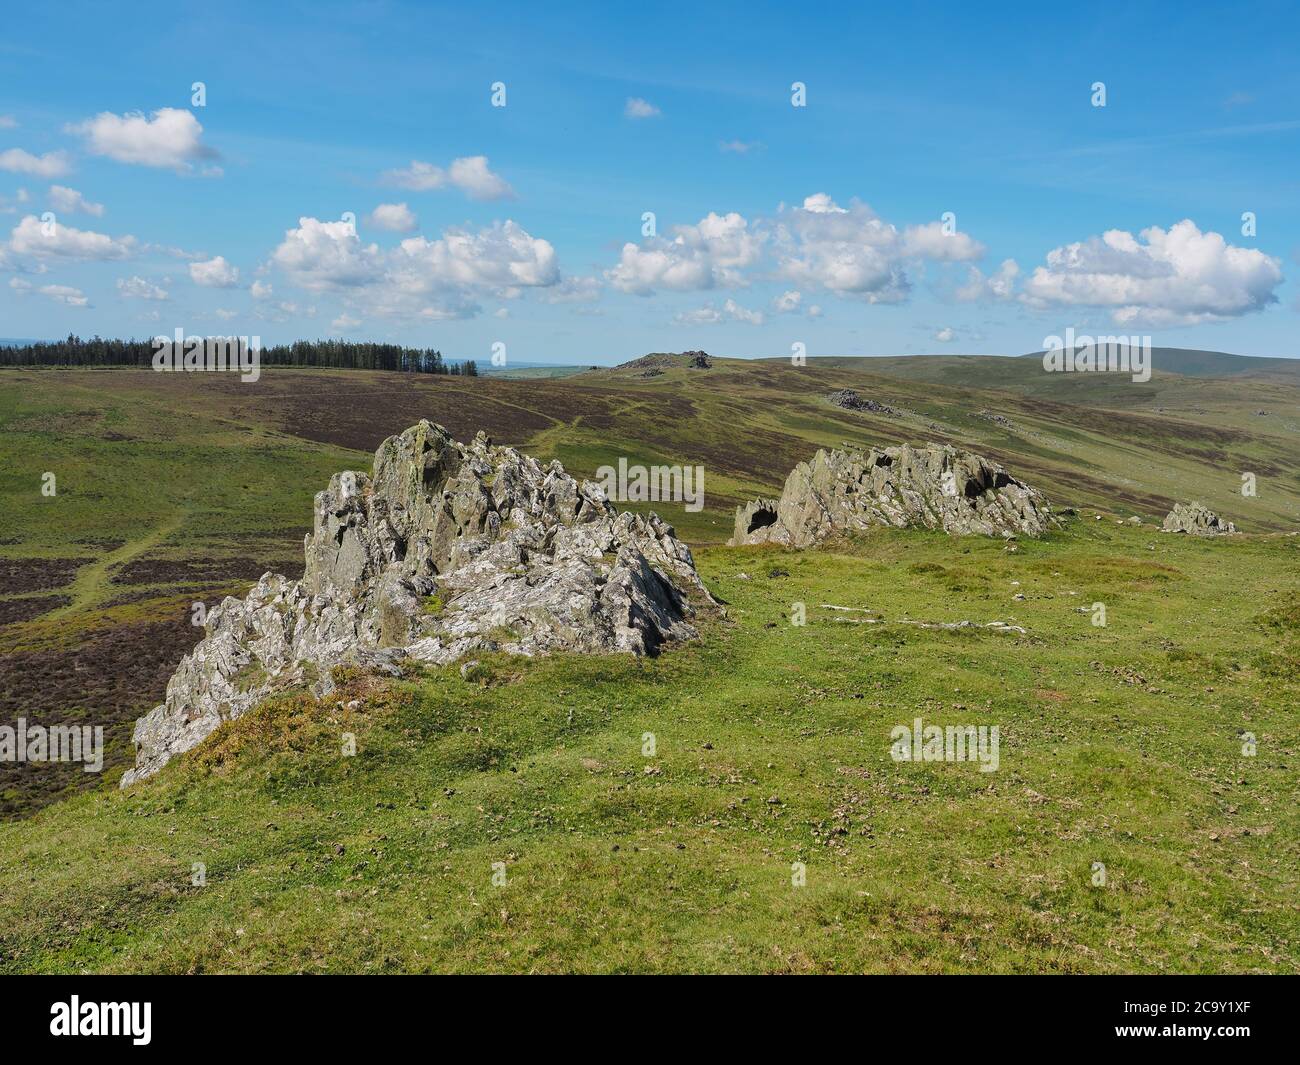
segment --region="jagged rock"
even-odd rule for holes
[[[1162,527],[1162,531],[1201,536],[1212,536],[1232,534],[1238,532],[1232,522],[1225,522],[1214,512],[1199,502],[1193,502],[1189,504],[1177,503],[1165,518]]]
[[[1020,535],[1037,536],[1059,523],[1041,493],[1011,476],[1000,465],[972,453],[934,444],[920,449],[905,445],[862,452],[819,450],[811,461],[798,464],[788,477],[779,500],[756,500],[737,508],[732,545],[769,543],[805,548],[836,532],[851,532],[878,525],[940,529],[951,534]]]
[[[865,411],[890,415],[897,415],[898,411],[871,398],[863,398],[855,391],[851,389],[842,389],[829,394],[828,399],[832,404],[848,410]]]
[[[338,473],[315,499],[314,530],[304,541],[306,567],[300,582],[266,573],[243,600],[229,597],[207,615],[206,634],[169,680],[165,702],[136,722],[137,765],[123,777],[123,787],[157,772],[171,757],[197,745],[223,721],[240,716],[278,688],[305,683],[322,696],[333,688],[332,667],[346,663],[397,674],[403,661],[447,664],[473,652],[501,650],[525,656],[557,651],[652,653],[665,641],[695,638],[692,603],[713,603],[697,574],[690,550],[660,518],[616,511],[595,481],[576,482],[557,461],[544,465],[512,448],[495,446],[481,433],[468,444],[457,443],[443,427],[423,421],[379,446],[371,473]]]

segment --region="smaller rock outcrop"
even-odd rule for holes
[[[1234,534],[1238,531],[1232,522],[1225,522],[1218,514],[1199,502],[1194,502],[1187,504],[1177,503],[1165,518],[1162,527],[1162,531],[1201,536],[1214,536]]]
[[[789,475],[779,500],[758,499],[738,507],[731,545],[775,543],[804,548],[834,533],[849,533],[877,526],[937,528],[954,535],[1037,536],[1060,524],[1041,493],[1011,476],[1001,465],[977,455],[938,444],[920,448],[905,445],[866,452],[818,451],[810,462],[800,463]]]
[[[872,412],[896,416],[899,412],[895,409],[870,398],[864,398],[853,389],[841,389],[829,394],[828,399],[832,404],[847,410]]]

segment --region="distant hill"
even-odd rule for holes
[[[1156,370],[1198,377],[1214,377],[1256,372],[1291,374],[1300,377],[1300,358],[1288,357],[1271,358],[1239,355],[1216,351],[1167,347],[1152,347],[1152,365]],[[1021,356],[1026,359],[1042,359],[1042,350]]]

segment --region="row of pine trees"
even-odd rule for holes
[[[261,366],[323,367],[469,376],[479,376],[475,361],[445,362],[439,351],[384,343],[356,342],[333,339],[296,341],[292,344],[262,347],[260,357]],[[56,366],[79,367],[148,366],[152,364],[155,348],[152,340],[107,339],[96,336],[86,339],[70,334],[65,340],[33,343],[10,347],[0,346],[0,366]]]

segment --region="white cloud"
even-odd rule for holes
[[[977,258],[984,253],[984,247],[964,233],[945,234],[939,222],[906,227],[902,231],[880,218],[866,204],[854,200],[848,208],[841,207],[826,193],[808,196],[801,207],[781,210],[775,225],[774,238],[780,275],[801,285],[814,286],[871,303],[896,303],[907,299],[912,286],[906,268],[913,261],[956,261]]]
[[[9,248],[15,254],[33,256],[39,258],[62,258],[84,260],[113,260],[127,258],[136,250],[136,239],[130,236],[116,238],[90,231],[84,231],[60,223],[46,224],[33,215],[27,215],[12,231]]]
[[[66,153],[61,151],[48,152],[38,157],[22,149],[12,148],[0,153],[0,170],[43,178],[58,178],[70,172],[70,164]]]
[[[11,115],[0,115],[0,130],[10,130],[18,128],[19,122]]]
[[[678,313],[673,320],[682,325],[696,325],[719,324],[729,321],[737,321],[755,325],[763,324],[765,317],[762,312],[750,310],[738,304],[729,297],[720,308],[712,304],[692,310]]]
[[[725,153],[746,154],[750,152],[761,148],[762,144],[758,142],[748,142],[736,139],[719,142],[719,150]]]
[[[1138,237],[1118,229],[1052,250],[1024,283],[1021,299],[1032,307],[1085,306],[1110,308],[1112,320],[1118,324],[1185,325],[1227,320],[1260,310],[1277,301],[1276,288],[1284,281],[1279,260],[1258,250],[1232,246],[1218,233],[1201,231],[1191,220],[1179,221],[1167,231],[1155,225],[1141,231]]]
[[[457,188],[472,199],[486,201],[513,198],[514,192],[506,181],[491,171],[486,156],[456,158],[447,169],[414,159],[408,167],[386,171],[380,178],[384,183],[415,191],[428,191],[451,187]]]
[[[682,291],[708,289],[720,286],[739,286],[745,283],[741,270],[757,262],[762,252],[762,237],[749,228],[747,220],[735,212],[722,216],[711,212],[697,224],[673,227],[671,239],[651,238],[639,245],[631,243],[624,244],[618,264],[606,272],[606,277],[616,289],[645,296],[659,289]]]
[[[335,332],[343,332],[354,328],[362,323],[360,319],[354,318],[343,312],[331,322],[331,330]]]
[[[63,305],[71,307],[84,308],[89,306],[89,300],[82,291],[71,286],[50,284],[37,288],[29,282],[19,278],[11,278],[9,287],[19,294],[26,295],[35,292]]]
[[[104,205],[87,201],[79,191],[71,188],[59,185],[52,185],[49,190],[49,201],[56,211],[67,213],[83,213],[97,217],[102,217],[105,212]]]
[[[436,320],[471,316],[479,310],[474,297],[487,294],[500,298],[516,298],[524,288],[548,288],[558,285],[560,278],[554,249],[547,240],[533,237],[514,221],[499,222],[478,231],[451,228],[435,241],[421,236],[406,238],[394,249],[384,251],[376,244],[362,244],[353,227],[343,222],[325,222],[303,217],[274,251],[270,260],[297,286],[314,291],[331,291],[348,295],[365,313],[376,316],[402,316]]]
[[[188,269],[191,280],[200,287],[225,288],[237,287],[239,280],[239,271],[220,255],[210,260],[189,263]]]
[[[135,298],[156,301],[163,301],[169,299],[169,294],[166,290],[142,277],[133,275],[129,278],[119,278],[116,283],[117,290],[125,298]]]
[[[953,328],[949,326],[945,326],[935,331],[933,335],[934,340],[945,343],[952,342],[955,338],[956,334]]]
[[[66,127],[67,131],[84,137],[88,151],[123,163],[181,170],[190,169],[194,161],[216,157],[216,152],[201,141],[203,127],[189,110],[162,107],[147,118],[141,111],[120,115],[105,111],[92,118]]]
[[[902,249],[904,254],[910,257],[923,258],[935,261],[966,261],[981,258],[987,249],[964,232],[946,230],[941,222],[935,221],[921,225],[908,226],[903,230]]]
[[[798,290],[789,290],[772,299],[772,310],[776,313],[797,313],[801,307],[802,295]]]
[[[256,279],[250,287],[250,294],[254,300],[261,300],[270,298],[273,293],[273,285]]]
[[[695,226],[676,226],[669,237],[624,244],[618,264],[606,272],[606,279],[618,290],[645,296],[659,290],[685,291],[748,285],[750,269],[764,260],[767,271],[798,285],[800,290],[818,288],[872,303],[902,302],[910,293],[909,267],[926,262],[958,262],[983,256],[985,248],[964,233],[947,234],[939,221],[899,229],[879,218],[868,206],[856,200],[845,209],[823,192],[808,196],[798,208],[781,207],[774,219],[760,219],[752,226],[740,214],[710,214]],[[772,304],[776,314],[796,311],[802,295],[785,294]]]
[[[969,270],[967,283],[957,289],[955,294],[957,299],[964,302],[973,302],[983,300],[1005,301],[1015,297],[1015,285],[1020,273],[1019,265],[1012,259],[1005,259],[992,275],[986,277],[980,269],[972,266]]]
[[[415,230],[418,224],[416,216],[410,211],[405,202],[396,204],[379,204],[368,217],[368,224],[375,228],[390,232],[401,233],[409,233]]]
[[[629,97],[626,102],[624,112],[625,117],[635,119],[643,119],[657,117],[662,114],[661,110],[656,106],[641,98],[635,97]]]

